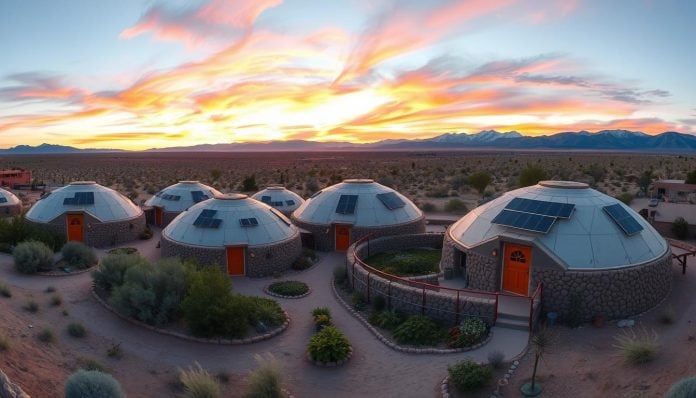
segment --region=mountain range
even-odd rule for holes
[[[604,130],[593,133],[587,131],[571,132],[562,132],[550,135],[538,136],[524,136],[516,131],[500,132],[493,130],[485,130],[474,134],[458,133],[448,133],[426,139],[416,139],[386,140],[365,144],[359,144],[347,142],[317,142],[300,140],[218,144],[205,144],[183,147],[153,148],[146,151],[153,152],[229,152],[252,151],[309,151],[332,150],[454,150],[469,149],[522,150],[585,150],[652,152],[696,152],[696,136],[677,132],[666,132],[655,135],[649,135],[639,131],[617,130]],[[6,149],[0,149],[0,155],[29,154],[59,154],[84,153],[123,152],[117,149],[81,149],[69,146],[46,144],[35,146],[21,145]]]

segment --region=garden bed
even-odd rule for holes
[[[272,283],[264,288],[264,292],[269,295],[274,297],[288,299],[299,299],[308,296],[312,291],[306,283],[298,281],[286,280],[288,281],[281,281]]]
[[[64,260],[59,260],[55,265],[54,269],[50,271],[40,271],[34,274],[36,275],[43,276],[69,276],[81,274],[93,271],[99,266],[99,262],[94,263],[94,265],[84,269],[77,269],[73,268],[66,264]]]
[[[404,277],[414,277],[440,273],[439,265],[441,257],[441,250],[433,248],[414,248],[401,251],[389,251],[376,254],[371,256],[364,260],[368,265],[389,274]]]

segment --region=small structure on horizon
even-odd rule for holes
[[[302,205],[305,201],[301,196],[281,185],[272,185],[252,195],[253,199],[260,201],[281,211],[285,216],[290,217],[294,211]]]
[[[125,196],[114,190],[100,185],[93,181],[78,181],[44,194],[30,209],[26,215],[27,221],[38,226],[64,235],[68,241],[80,241],[90,246],[102,247],[114,245],[138,239],[146,227],[145,216],[143,210]]]
[[[0,217],[11,217],[20,214],[22,209],[22,203],[20,199],[15,195],[11,192],[4,189],[0,188]]]
[[[422,211],[405,196],[390,188],[368,179],[348,179],[340,183],[318,191],[293,213],[291,218],[296,225],[305,231],[303,239],[306,245],[324,251],[346,251],[351,244],[365,236],[378,236],[420,233],[425,232],[425,218]]]
[[[221,194],[216,189],[196,181],[181,181],[178,183],[167,187],[158,192],[152,197],[145,202],[145,210],[148,223],[161,227],[165,227],[179,214],[195,204]]]
[[[658,180],[652,183],[653,193],[657,198],[662,199],[667,202],[684,203],[689,203],[696,204],[696,184],[687,184],[686,180],[667,179],[663,180]]]
[[[596,316],[611,319],[637,315],[656,306],[670,291],[673,277],[671,249],[664,238],[642,217],[618,200],[590,188],[584,183],[561,181],[542,181],[537,185],[514,190],[473,210],[449,228],[445,234],[441,267],[463,277],[463,287],[526,297],[532,297],[542,283],[543,311],[556,313],[563,317],[576,317],[581,320],[589,320]]]
[[[0,187],[9,187],[13,189],[26,188],[31,187],[32,181],[32,173],[30,170],[18,169],[10,169],[8,170],[0,170]]]
[[[194,205],[175,218],[162,232],[161,247],[163,257],[179,257],[183,259],[193,259],[202,265],[220,266],[228,275],[258,277],[270,275],[287,270],[300,255],[302,250],[300,232],[281,212],[276,209],[242,194],[219,194],[212,198]]]

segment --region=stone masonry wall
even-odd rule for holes
[[[135,218],[128,220],[104,223],[98,220],[87,213],[84,213],[84,243],[89,246],[98,247],[106,247],[137,240],[146,227],[146,222],[145,216],[144,212]],[[66,220],[66,216],[64,213],[48,223],[38,223],[27,220],[30,223],[42,228],[45,228],[67,237]]]
[[[30,396],[23,391],[20,386],[13,383],[11,381],[5,373],[0,370],[0,398],[30,398]]]
[[[22,210],[22,204],[20,203],[16,203],[18,204],[0,206],[0,217],[11,217],[20,214]]]
[[[465,252],[467,256],[466,263],[466,280],[469,282],[467,288],[488,291],[497,291],[500,270],[498,265],[499,260],[495,258],[482,255],[473,251],[468,250],[456,244],[450,235],[448,230],[445,234],[443,245],[443,252],[440,265],[441,269],[450,268],[456,269],[458,262],[458,252]]]
[[[389,308],[413,315],[423,314],[450,324],[454,324],[467,316],[473,316],[480,317],[491,326],[494,316],[495,300],[484,296],[476,297],[461,294],[458,299],[456,293],[434,288],[426,288],[411,286],[370,273],[357,263],[353,251],[354,247],[359,258],[366,258],[368,254],[368,242],[362,242],[356,246],[352,245],[347,254],[347,268],[349,279],[355,290],[360,292],[370,299],[378,295],[384,296]],[[442,234],[410,234],[370,239],[369,248],[370,254],[393,250],[402,250],[420,247],[438,247],[442,241]]]
[[[282,272],[288,270],[296,259],[300,256],[302,249],[299,232],[290,239],[270,245],[260,246],[248,246],[245,251],[245,275],[251,277],[260,277],[272,275],[277,272]],[[215,265],[219,267],[226,273],[226,267],[227,261],[225,248],[208,248],[184,245],[170,240],[162,235],[161,244],[162,257],[179,257],[183,259],[191,259],[203,265]]]
[[[425,218],[423,217],[407,223],[382,227],[351,227],[351,235],[350,240],[351,244],[366,236],[371,235],[375,237],[408,234],[414,234],[425,233],[426,228],[425,223]],[[314,237],[315,250],[324,251],[335,251],[335,234],[334,225],[326,225],[312,224],[304,222],[292,217],[292,221],[295,225],[312,233]]]

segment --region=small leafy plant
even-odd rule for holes
[[[394,337],[397,342],[401,344],[422,345],[437,345],[442,339],[442,332],[438,325],[431,319],[422,315],[415,315],[408,318],[394,330]]]
[[[448,371],[450,382],[454,385],[456,389],[462,392],[469,392],[478,390],[489,383],[492,377],[492,371],[489,365],[479,364],[470,359],[466,359],[448,367]]]
[[[348,357],[351,347],[350,343],[346,337],[335,326],[327,326],[313,336],[308,345],[308,351],[311,359],[315,361],[326,363],[344,360]]]
[[[67,331],[70,336],[76,338],[81,338],[86,336],[87,332],[85,328],[82,324],[78,323],[70,323],[67,328]]]
[[[309,287],[306,283],[298,281],[283,281],[272,283],[268,288],[271,292],[279,295],[293,297],[300,296],[305,294],[309,291]]]

